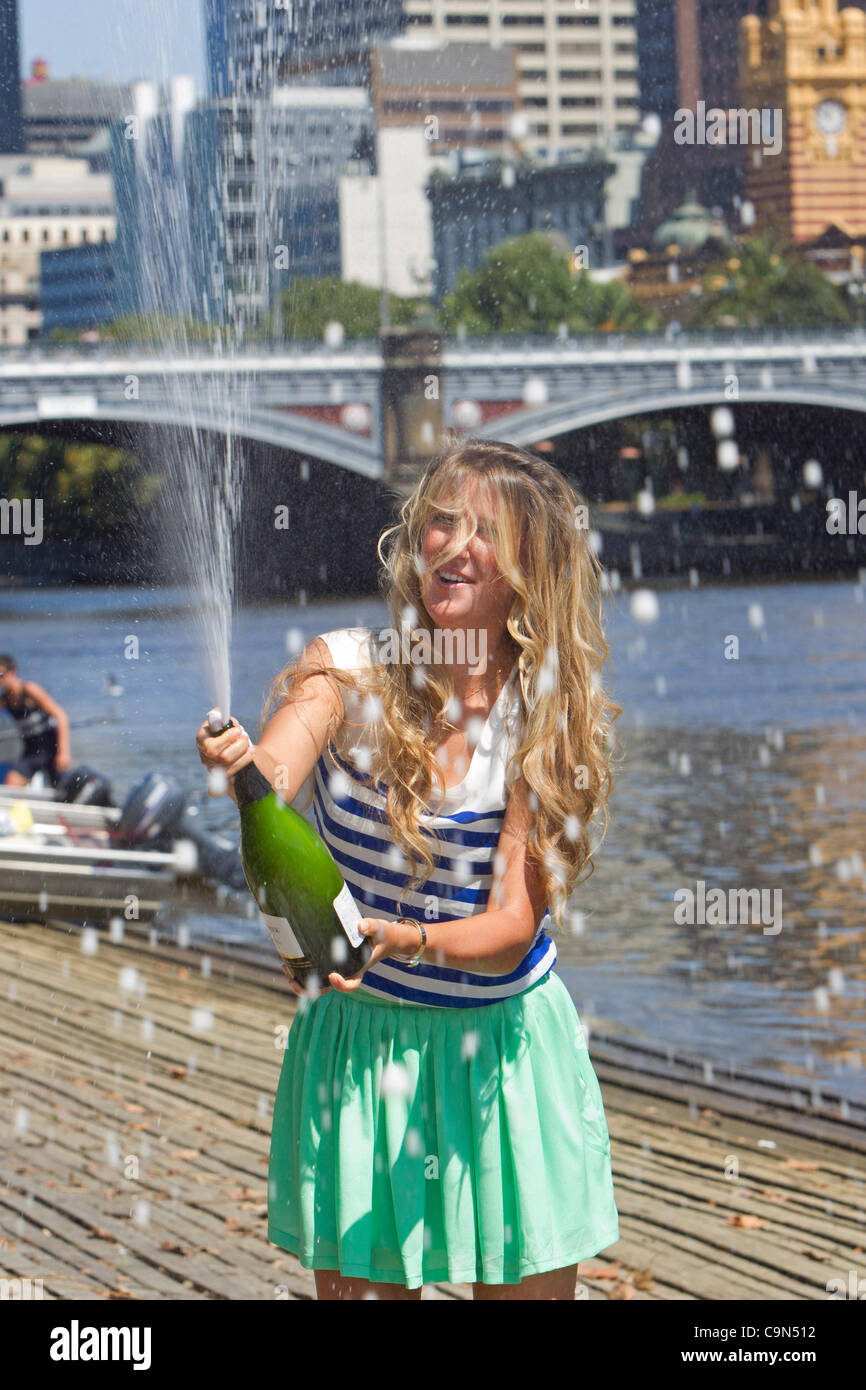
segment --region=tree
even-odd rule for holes
[[[544,233],[535,232],[507,240],[488,251],[480,268],[473,272],[463,269],[453,290],[442,298],[441,317],[445,333],[453,334],[461,325],[468,334],[505,333],[555,333],[563,322],[573,332],[628,330],[653,326],[654,319],[620,282],[598,283],[584,270],[573,272],[569,257],[557,248]]]
[[[335,320],[343,326],[346,338],[373,337],[379,333],[380,320],[381,290],[355,282],[344,282],[337,277],[297,278],[282,293],[283,336],[288,339],[321,339],[327,324]],[[406,326],[414,322],[421,302],[388,293],[391,324],[397,327]]]
[[[702,297],[696,298],[695,308],[689,316],[689,327],[806,327],[843,325],[851,322],[851,312],[841,293],[815,266],[793,259],[770,236],[743,238],[727,259],[711,266],[704,277]]]

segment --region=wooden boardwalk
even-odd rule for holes
[[[45,1299],[314,1299],[313,1275],[266,1240],[266,1188],[270,1117],[282,1054],[278,1029],[289,1024],[296,1002],[280,973],[214,952],[180,949],[131,924],[120,943],[83,934],[76,928],[0,925],[0,1279],[41,1279]],[[828,1279],[866,1273],[864,1210],[866,1114],[828,1101],[816,1109],[787,1088],[745,1086],[738,1078],[712,1078],[610,1038],[590,1037],[590,1051],[602,1088],[610,1133],[621,1239],[613,1248],[579,1266],[578,1298],[826,1300]],[[442,1284],[426,1288],[424,1297],[471,1299],[470,1287]]]

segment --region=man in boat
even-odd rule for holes
[[[25,786],[37,771],[44,772],[52,785],[56,784],[60,775],[70,767],[69,737],[69,719],[62,707],[37,683],[19,678],[14,658],[6,654],[0,654],[0,708],[5,708],[17,724],[23,743],[22,756],[11,764],[4,779],[6,785]]]

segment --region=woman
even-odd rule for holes
[[[608,799],[611,783],[606,746],[618,712],[598,681],[607,650],[600,622],[599,569],[575,494],[552,466],[509,445],[468,441],[430,467],[379,544],[393,629],[347,629],[319,636],[274,684],[264,714],[277,707],[255,747],[240,727],[213,738],[203,724],[197,737],[203,762],[232,776],[251,759],[289,801],[313,773],[317,824],[362,912],[364,932],[375,944],[367,967],[353,979],[334,973],[315,998],[303,997],[289,1035],[275,1102],[269,1174],[269,1238],[315,1271],[318,1298],[419,1298],[425,1281],[471,1282],[477,1299],[574,1299],[577,1263],[619,1239],[604,1108],[575,1006],[553,968],[557,953],[546,927],[561,924],[566,901],[583,870],[591,871],[590,822]]]

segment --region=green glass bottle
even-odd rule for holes
[[[354,975],[367,963],[373,947],[357,930],[362,916],[329,851],[316,830],[275,792],[265,775],[251,761],[232,778],[240,816],[240,852],[245,877],[279,953],[298,983],[313,990],[327,986],[329,974],[334,970],[346,977]],[[233,720],[224,721],[218,710],[211,710],[207,719],[214,737],[231,727]]]

